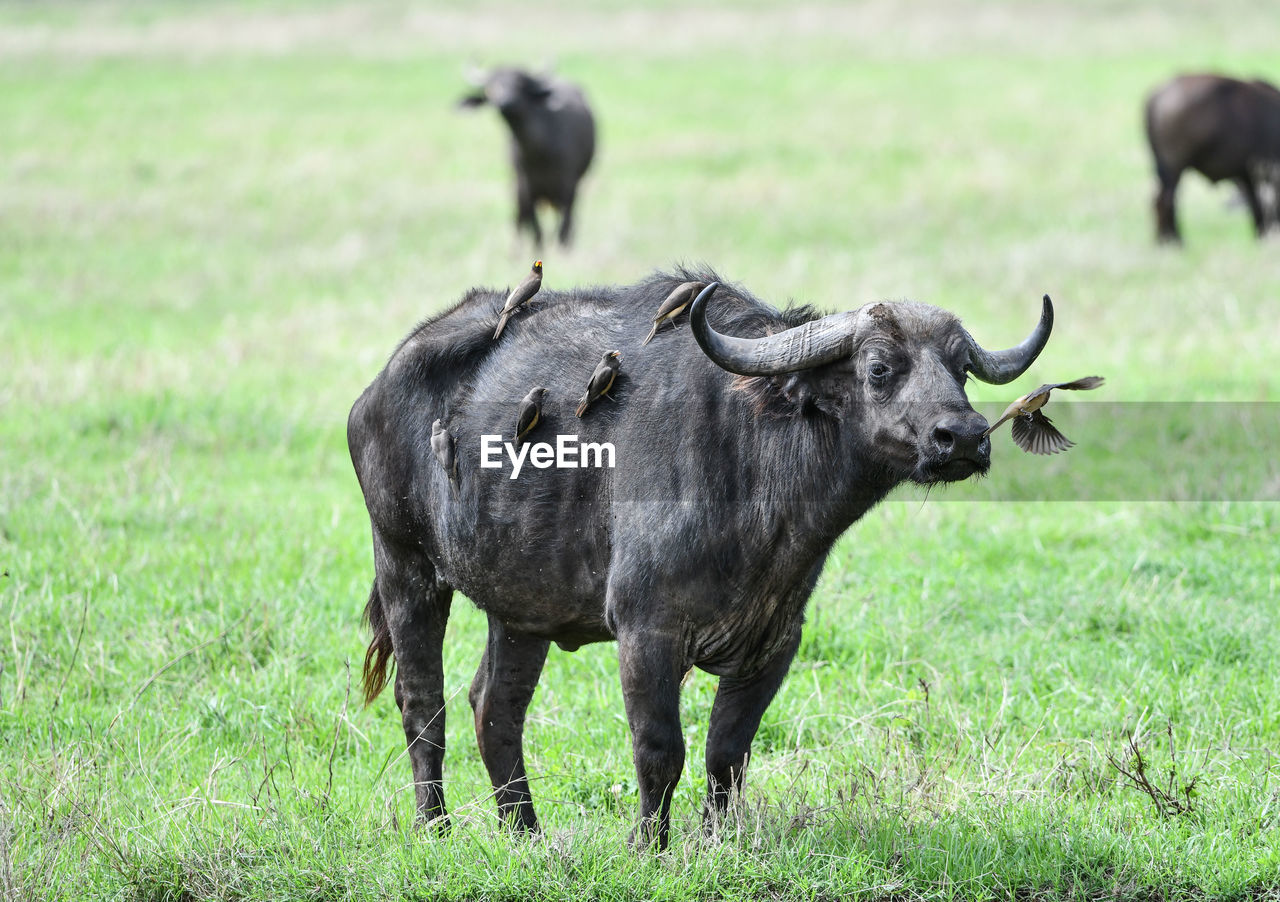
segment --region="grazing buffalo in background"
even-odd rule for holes
[[[1243,81],[1210,74],[1182,75],[1157,88],[1148,98],[1145,110],[1146,131],[1154,157],[1159,189],[1155,202],[1157,237],[1159,241],[1181,241],[1175,213],[1175,194],[1180,177],[1186,169],[1195,169],[1212,181],[1234,179],[1250,209],[1257,235],[1261,236],[1276,215],[1274,209],[1269,216],[1260,196],[1260,188],[1273,195],[1280,183],[1276,181],[1276,168],[1280,163],[1280,90],[1265,81]]]
[[[528,228],[536,246],[542,246],[542,232],[537,218],[536,205],[544,201],[560,211],[561,218],[558,236],[562,246],[571,241],[573,208],[579,182],[591,163],[595,148],[595,125],[593,115],[579,87],[550,75],[537,75],[513,68],[499,68],[473,77],[477,90],[458,101],[461,107],[474,107],[489,103],[496,107],[510,128],[512,160],[516,175],[517,230]]]
[[[904,480],[926,485],[961,480],[989,469],[987,422],[965,398],[966,378],[1005,384],[1026,371],[1048,341],[1054,315],[1047,296],[1034,333],[1009,351],[985,351],[950,312],[915,302],[877,303],[820,318],[809,306],[780,312],[734,286],[717,289],[713,272],[679,272],[627,286],[544,293],[542,305],[492,340],[504,293],[479,288],[408,336],[350,411],[348,443],[372,523],[375,576],[365,614],[373,633],[362,674],[366,703],[384,688],[391,660],[422,820],[445,818],[441,768],[445,742],[442,646],[453,590],[461,591],[488,614],[489,636],[470,694],[479,746],[504,821],[517,828],[538,829],[522,753],[522,725],[551,641],[570,651],[586,643],[615,640],[640,796],[639,844],[667,842],[670,800],[685,759],[678,699],[682,677],[694,665],[720,677],[706,738],[707,817],[722,811],[742,781],[752,739],[798,648],[804,609],[832,545],[846,529]],[[521,399],[533,385],[548,388],[541,421],[524,442],[553,441],[558,433],[616,447],[616,468],[544,469],[481,468],[481,435],[512,436]],[[640,346],[664,297],[686,280],[707,283],[683,324]],[[578,420],[573,406],[604,349],[621,349],[621,371],[609,394]],[[443,418],[456,442],[458,495],[431,450],[431,422]]]

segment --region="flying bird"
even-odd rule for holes
[[[605,353],[590,378],[586,392],[580,400],[575,412],[577,417],[581,418],[591,403],[606,395],[613,385],[620,367],[620,351],[614,350]]]
[[[509,294],[503,306],[497,326],[493,335],[494,340],[499,338],[509,319],[521,308],[527,306],[529,302],[539,290],[541,285],[543,264],[541,260],[536,260],[533,265],[531,270],[522,282]]]
[[[668,322],[673,323],[688,307],[697,294],[706,286],[703,282],[689,281],[679,285],[671,292],[660,306],[653,320],[652,329],[641,345],[646,345],[653,339],[661,325]]]
[[[535,387],[524,398],[521,402],[517,420],[514,444],[518,448],[524,436],[537,426],[541,418],[543,401],[549,390],[541,387]]]
[[[1091,390],[1103,385],[1104,377],[1090,376],[1064,383],[1044,384],[1034,391],[1014,401],[999,419],[986,430],[984,436],[989,435],[1004,422],[1012,419],[1011,432],[1015,443],[1025,452],[1037,454],[1054,454],[1071,447],[1075,444],[1054,427],[1049,419],[1041,410],[1049,399],[1051,391],[1056,389],[1073,390]]]
[[[458,493],[457,482],[457,463],[453,438],[439,418],[432,423],[431,447],[440,465],[444,470],[448,478],[455,497]]]

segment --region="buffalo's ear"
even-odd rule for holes
[[[787,403],[803,413],[815,410],[832,417],[840,418],[844,407],[837,396],[826,395],[808,372],[797,372],[767,378]]]
[[[829,416],[837,419],[841,418],[843,414],[844,406],[840,399],[835,397],[830,397],[820,396],[814,399],[813,405],[816,409]]]
[[[483,90],[481,90],[462,96],[456,103],[457,108],[463,109],[481,106],[487,102],[487,98]]]

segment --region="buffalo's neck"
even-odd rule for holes
[[[785,526],[797,550],[807,550],[814,562],[824,557],[834,542],[854,523],[886,496],[897,483],[880,469],[858,446],[852,430],[830,418],[816,416],[787,423],[790,429],[779,429],[766,444],[774,446],[759,457],[762,472],[760,497],[766,510],[765,516],[774,523]]]
[[[709,547],[732,545],[735,553],[732,577],[739,582],[731,588],[739,594],[730,616],[741,618],[732,629],[718,628],[700,648],[701,666],[716,673],[749,673],[767,664],[788,641],[792,641],[831,547],[849,526],[883,498],[892,486],[868,477],[868,468],[863,459],[852,455],[832,422],[794,419],[770,424],[755,433],[750,462],[742,461],[746,505],[721,507],[720,542],[710,541]]]

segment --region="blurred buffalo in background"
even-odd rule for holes
[[[514,68],[498,68],[485,72],[472,72],[469,77],[476,89],[459,100],[459,107],[470,108],[490,103],[500,112],[510,129],[512,159],[516,176],[517,209],[516,230],[528,228],[536,246],[541,247],[542,233],[535,210],[537,202],[546,202],[561,212],[558,236],[561,244],[567,246],[571,240],[573,207],[579,182],[591,163],[595,148],[595,125],[593,116],[580,87],[548,74],[533,74]]]
[[[1243,81],[1211,74],[1182,75],[1155,89],[1148,98],[1145,111],[1146,129],[1160,185],[1155,202],[1158,241],[1181,241],[1175,213],[1175,194],[1182,172],[1193,168],[1214,182],[1226,179],[1236,181],[1253,217],[1256,232],[1260,237],[1277,217],[1275,200],[1280,181],[1280,89],[1263,80]]]

